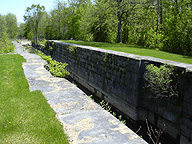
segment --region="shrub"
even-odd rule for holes
[[[0,39],[0,51],[1,55],[3,53],[13,53],[15,48],[16,47],[12,44],[7,35],[7,33],[3,33],[3,37],[4,38]]]
[[[47,56],[40,52],[38,52],[38,55],[42,57],[42,59],[43,59],[48,63],[50,68],[50,72],[53,76],[58,77],[64,77],[70,74],[66,69],[65,69],[68,64],[66,63],[58,62],[54,60],[52,60],[51,56]]]
[[[169,98],[175,96],[179,97],[178,96],[177,84],[173,84],[175,75],[173,66],[163,65],[162,65],[159,67],[155,66],[152,64],[147,66],[146,67],[146,71],[144,75],[144,77],[147,83],[146,82],[146,86],[150,91],[154,97],[155,98],[163,98],[167,97]]]

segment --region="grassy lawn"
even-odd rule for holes
[[[10,144],[14,143],[18,144],[31,143],[39,144],[40,143],[53,144],[51,143],[62,144],[68,144],[67,136],[65,134],[62,126],[55,116],[56,114],[51,108],[44,97],[40,91],[36,91],[30,92],[29,87],[24,75],[21,63],[25,61],[24,58],[19,55],[0,55],[0,115],[0,144],[10,143]]]
[[[156,50],[152,49],[148,49],[140,46],[131,45],[123,44],[116,44],[118,43],[112,44],[108,43],[96,42],[86,42],[82,41],[66,40],[60,40],[60,41],[69,43],[73,43],[76,44],[89,46],[96,47],[104,49],[112,50],[117,51],[128,53],[144,56],[149,56],[158,58],[168,60],[180,62],[185,63],[192,64],[192,57],[189,57],[181,55],[173,54],[166,52]]]

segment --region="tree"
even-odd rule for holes
[[[5,15],[6,25],[7,29],[7,33],[9,37],[9,38],[13,39],[16,38],[18,30],[17,25],[17,19],[15,15],[11,13],[7,13],[9,14]]]
[[[123,20],[122,22],[123,17],[127,17],[125,18],[128,19],[136,9],[142,9],[142,6],[148,3],[148,2],[145,1],[147,0],[130,0],[132,1],[128,0],[117,0],[117,11],[116,13],[118,21],[118,26],[117,39],[117,43],[122,43],[122,26]]]
[[[93,39],[94,41],[105,42],[115,42],[116,40],[117,28],[116,30],[117,21],[116,17],[113,13],[112,9],[114,8],[110,6],[110,1],[104,0],[97,0],[97,1],[92,12],[92,16],[90,20],[91,32],[93,35]]]
[[[5,53],[13,53],[15,48],[15,47],[9,39],[7,33],[5,32],[3,32],[3,35],[1,39],[0,40],[0,54]]]
[[[43,6],[38,5],[40,4],[36,5],[32,4],[32,6],[31,7],[27,7],[24,17],[25,22],[29,23],[31,29],[33,34],[33,38],[35,46],[36,47],[38,43],[38,38],[39,24],[42,17],[45,11],[45,7]]]
[[[20,23],[18,29],[18,33],[17,37],[19,38],[23,38],[24,37],[24,33],[25,25],[24,23]]]
[[[0,38],[4,37],[3,36],[3,33],[7,31],[6,24],[6,20],[3,18],[5,17],[0,14]]]
[[[192,38],[191,40],[192,34],[192,11],[191,7],[192,5],[192,1],[188,0],[181,0],[183,1],[178,0],[174,0],[166,3],[166,9],[165,7],[166,12],[170,12],[168,16],[167,14],[164,20],[164,28],[163,28],[165,35],[164,41],[164,45],[163,50],[166,51],[179,54],[187,55],[191,55],[192,49]]]

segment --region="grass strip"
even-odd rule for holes
[[[0,144],[9,143],[14,143],[18,144],[25,143],[33,143],[40,144],[38,143],[64,144],[68,144],[67,136],[64,133],[63,127],[60,122],[56,118],[56,113],[53,111],[40,91],[36,91],[30,92],[29,90],[29,86],[23,72],[22,65],[21,63],[25,61],[24,58],[19,55],[1,55],[0,58],[1,63],[0,64]]]
[[[82,45],[95,47],[104,49],[117,51],[122,52],[133,54],[144,56],[149,56],[162,59],[174,61],[179,62],[185,63],[192,64],[192,57],[188,56],[186,56],[175,54],[170,53],[157,50],[146,48],[141,46],[131,45],[119,43],[111,44],[112,43],[95,42],[76,41],[74,41],[76,40],[61,40],[59,41],[70,43]]]

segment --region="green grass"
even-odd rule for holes
[[[0,118],[0,144],[10,144],[14,143],[18,144],[31,143],[39,144],[40,143],[53,144],[51,143],[62,144],[68,144],[67,136],[64,133],[63,128],[61,124],[56,118],[56,114],[51,108],[44,97],[40,91],[36,91],[30,92],[29,87],[24,75],[21,63],[25,61],[24,58],[19,55],[1,55],[0,58]]]
[[[144,56],[149,56],[162,59],[174,61],[185,63],[192,64],[192,57],[191,57],[180,55],[170,53],[157,50],[145,48],[145,47],[138,46],[134,45],[120,44],[115,43],[115,44],[106,43],[98,42],[86,42],[82,41],[66,40],[60,40],[60,41],[69,43],[73,43],[76,44],[89,46],[96,47],[104,49],[117,51],[122,52],[133,54]]]

